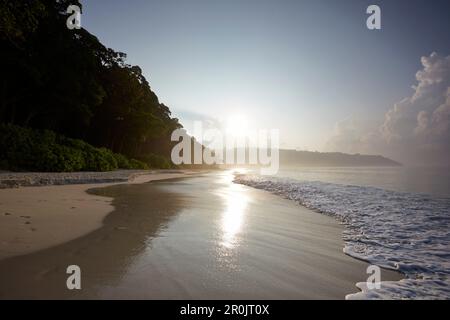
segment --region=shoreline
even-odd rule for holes
[[[198,172],[194,170],[172,169],[161,169],[157,170],[120,170],[105,172],[22,172],[0,171],[0,190],[5,189],[25,187],[52,186],[68,185],[91,184],[122,183],[132,182],[138,180],[144,176],[159,174],[191,173]]]
[[[18,173],[4,172],[0,173],[0,185],[5,185],[5,181],[11,182],[8,188],[0,188],[0,260],[31,253],[59,245],[86,235],[102,226],[105,218],[115,209],[112,204],[113,198],[90,194],[87,190],[121,184],[140,184],[154,181],[178,178],[195,175],[205,171],[172,170],[140,171],[131,170],[127,171],[123,170],[118,172],[85,173]]]
[[[368,277],[366,270],[368,263],[348,256],[343,251],[342,226],[334,218],[315,212],[262,190],[235,184],[225,172],[215,175],[201,175],[203,172],[154,173],[139,176],[128,182],[56,186],[30,187],[0,190],[0,275],[4,287],[0,291],[0,298],[53,299],[143,299],[177,298],[182,299],[226,299],[232,296],[238,299],[345,299],[347,295],[359,298],[357,285]],[[65,267],[72,264],[82,265],[85,271],[83,292],[70,292],[61,285],[66,279]],[[397,281],[403,279],[401,273],[383,269],[383,281]],[[18,211],[6,217],[1,211],[4,206],[14,204]],[[18,209],[33,209],[33,215],[24,215]],[[145,182],[164,180],[154,184]],[[9,233],[9,243],[4,241]],[[3,222],[9,220],[9,227]]]
[[[146,184],[117,184],[90,187],[89,193],[112,198],[113,211],[106,216],[101,227],[86,235],[50,248],[0,261],[0,298],[37,299],[227,299],[263,299],[268,300],[289,299],[345,299],[346,295],[358,292],[356,284],[367,279],[367,263],[351,258],[343,253],[342,226],[331,217],[322,215],[264,191],[232,183],[231,177],[225,173],[169,180]],[[83,269],[83,290],[75,292],[65,289],[67,265],[77,264]],[[402,278],[397,272],[383,270],[383,281],[396,281]]]

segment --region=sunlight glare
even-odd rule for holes
[[[248,202],[248,198],[243,191],[241,185],[234,184],[232,181],[233,173],[229,171],[228,175],[232,178],[227,179],[228,185],[223,194],[226,202],[226,208],[223,214],[221,226],[223,233],[223,245],[228,248],[233,248],[236,244],[236,236],[241,231]]]
[[[248,121],[246,117],[242,115],[236,114],[237,115],[230,116],[227,121],[227,125],[226,130],[227,134],[228,134],[235,137],[243,137],[247,135],[249,131],[249,125]]]

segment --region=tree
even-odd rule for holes
[[[59,0],[32,0],[12,1],[0,0],[0,38],[2,78],[0,88],[0,123],[5,123],[40,129],[49,129],[70,137],[82,139],[99,147],[105,147],[132,157],[143,158],[150,153],[169,156],[171,147],[170,134],[174,129],[181,127],[177,119],[172,118],[169,108],[161,103],[138,66],[131,66],[126,63],[126,54],[107,48],[93,35],[84,29],[70,31],[66,26],[67,15],[66,10],[69,4],[81,5],[77,1]]]

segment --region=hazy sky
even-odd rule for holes
[[[440,126],[440,132],[423,131],[423,148],[432,148],[440,162],[449,160],[450,131],[448,127],[450,115],[450,97],[446,107],[446,93],[450,83],[450,34],[450,0],[401,0],[379,1],[353,0],[302,1],[298,0],[143,0],[118,1],[84,0],[83,26],[98,37],[105,45],[128,54],[129,63],[141,66],[153,89],[159,97],[188,128],[192,121],[211,118],[222,119],[238,114],[246,116],[254,127],[280,129],[282,147],[316,150],[340,150],[348,152],[382,153],[400,160],[427,152],[414,146],[421,129]],[[371,31],[366,28],[366,8],[371,4],[378,4],[382,10],[382,31]],[[422,87],[415,74],[421,70],[423,74],[422,84],[439,83],[432,88],[422,90],[437,100],[423,108],[414,96],[420,94],[412,86]],[[403,98],[409,98],[407,102],[395,107]],[[405,150],[401,151],[394,143],[401,143]]]

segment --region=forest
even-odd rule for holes
[[[128,65],[125,54],[106,47],[92,34],[83,28],[70,30],[66,27],[67,9],[69,4],[82,7],[81,2],[70,0],[24,0],[18,1],[0,0],[0,71],[0,169],[56,171],[91,170],[109,170],[121,167],[136,168],[168,168],[173,166],[169,159],[172,146],[170,136],[173,130],[182,127],[178,120],[172,116],[169,107],[160,102],[139,66]]]

